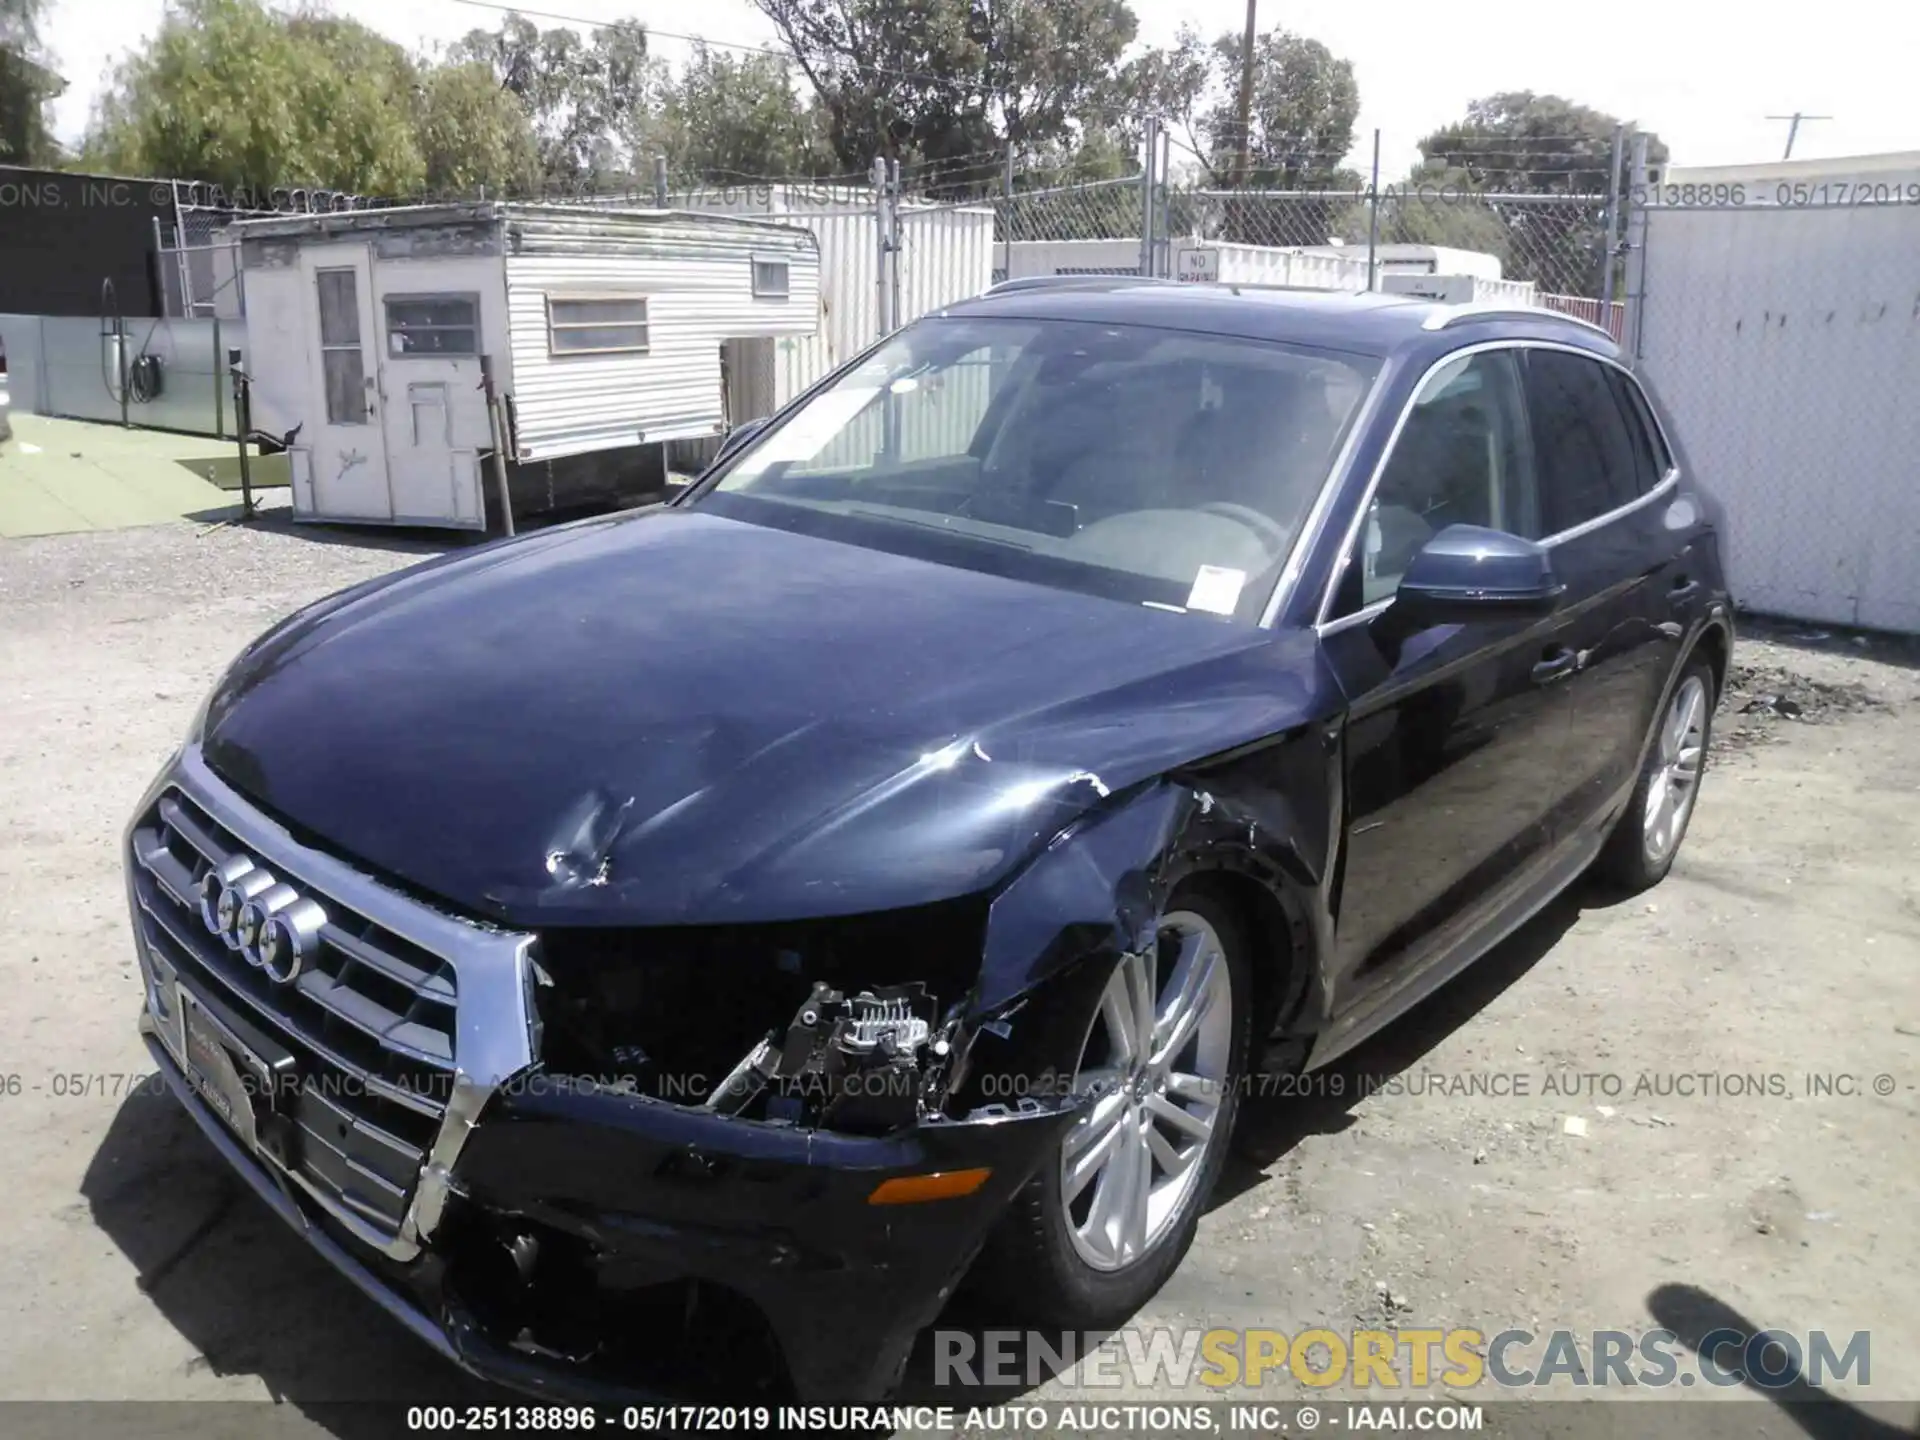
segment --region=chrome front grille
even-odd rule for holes
[[[149,967],[150,1003],[163,1036],[179,1024],[175,986],[182,981],[200,998],[223,1006],[294,1056],[298,1087],[283,1100],[298,1130],[291,1174],[336,1215],[360,1222],[352,1228],[375,1243],[402,1237],[423,1168],[436,1151],[457,1074],[459,983],[453,962],[402,937],[225,825],[181,788],[163,789],[131,829],[131,889]],[[318,904],[325,917],[310,955],[290,981],[281,984],[211,927],[203,910],[203,884],[219,866],[248,870],[242,860]]]

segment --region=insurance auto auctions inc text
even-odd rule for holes
[[[1034,1386],[1049,1381],[1067,1388],[1131,1388],[1161,1393],[1197,1385],[1226,1397],[1235,1389],[1255,1389],[1286,1377],[1314,1391],[1339,1386],[1362,1392],[1493,1387],[1502,1389],[1731,1386],[1750,1385],[1763,1390],[1850,1382],[1865,1387],[1871,1383],[1870,1334],[1716,1329],[1688,1346],[1670,1329],[1554,1331],[1450,1329],[1257,1329],[1139,1327],[1126,1329],[1088,1346],[1077,1333],[936,1330],[934,1337],[935,1387]]]

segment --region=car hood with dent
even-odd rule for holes
[[[315,842],[475,915],[514,925],[739,923],[854,913],[929,903],[989,888],[1085,810],[1142,779],[1297,724],[1314,688],[1312,638],[1232,626],[676,508],[575,525],[442,560],[366,585],[303,612],[248,651],[214,694],[203,740],[206,761],[230,783]]]

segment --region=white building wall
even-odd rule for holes
[[[1379,289],[1385,293],[1412,295],[1453,303],[1501,303],[1525,306],[1538,305],[1538,291],[1535,282],[1489,279],[1469,274],[1447,274],[1389,273],[1379,276]]]
[[[1219,250],[1219,276],[1220,282],[1361,291],[1367,289],[1367,268],[1364,253],[1358,256],[1307,254],[1283,248],[1233,243],[1223,243],[1206,247]]]
[[[1755,610],[1807,620],[1920,633],[1920,491],[1913,459],[1920,449],[1920,304],[1914,269],[1920,241],[1920,154],[1670,172],[1660,180],[1663,197],[1687,186],[1742,186],[1744,204],[1692,209],[1652,208],[1646,216],[1644,295],[1628,342],[1675,417],[1682,442],[1702,481],[1726,506],[1724,554],[1736,600]]]
[[[1173,249],[1198,248],[1217,251],[1220,282],[1364,291],[1368,279],[1365,255],[1344,254],[1225,242],[1192,242],[1175,239]],[[1019,241],[995,248],[995,265],[1007,264],[1009,278],[1056,275],[1091,274],[1138,275],[1140,242],[1130,239],[1059,241]]]
[[[1061,241],[1016,241],[995,248],[993,269],[1005,268],[1008,279],[1071,274],[1103,274],[1138,275],[1141,245],[1136,238]]]

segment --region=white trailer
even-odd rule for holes
[[[251,220],[240,224],[254,430],[286,438],[296,519],[482,529],[498,503],[490,457],[498,445],[506,465],[515,514],[644,496],[666,487],[665,443],[723,434],[730,418],[721,355],[727,341],[813,333],[819,312],[819,250],[807,229],[711,214],[485,202]],[[482,390],[483,359],[503,402],[505,434],[497,439]]]

